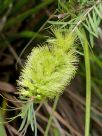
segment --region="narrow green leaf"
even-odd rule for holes
[[[102,16],[100,12],[96,6],[94,8],[99,17],[102,19]]]
[[[91,16],[89,15],[91,14],[88,14],[89,22],[92,29],[96,36],[97,38],[97,28],[95,26],[95,22],[93,22],[93,20]]]
[[[87,26],[84,22],[82,23],[83,25],[89,32],[90,33],[95,37],[97,37],[97,36],[90,28],[90,26]]]
[[[91,47],[93,48],[94,46],[94,39],[93,35],[90,34],[89,36],[90,40]]]

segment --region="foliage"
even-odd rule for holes
[[[91,1],[80,1],[80,2],[76,10],[75,10],[71,8],[72,10],[71,14],[67,12],[65,16],[62,20],[63,21],[59,20],[57,23],[53,22],[50,21],[51,24],[54,24],[61,25],[62,28],[67,26],[68,27],[69,27],[74,31],[78,28],[84,27],[90,34],[89,37],[90,41],[90,44],[93,48],[94,38],[94,37],[98,37],[99,35],[99,26],[102,18],[101,16],[102,8],[102,4],[101,0],[95,1],[97,0],[93,1],[95,0]],[[66,4],[61,5],[63,4],[60,3],[61,7],[64,7],[62,6],[65,5],[66,7]],[[69,9],[68,9],[69,11],[71,10]],[[68,18],[71,17],[71,19]],[[74,3],[76,6],[75,2]],[[72,14],[73,12],[73,16]]]

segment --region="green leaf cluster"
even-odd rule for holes
[[[99,27],[102,17],[102,1],[100,0],[80,0],[75,2],[73,1],[69,1],[63,2],[59,1],[59,6],[60,4],[61,8],[59,8],[59,12],[57,13],[61,13],[63,9],[63,11],[65,12],[60,15],[65,17],[63,17],[57,21],[49,21],[50,24],[60,26],[62,28],[67,28],[72,30],[70,31],[77,31],[75,30],[83,28],[90,34],[89,37],[89,44],[90,44],[92,48],[94,44],[94,37],[98,37],[101,30],[100,31]],[[72,6],[69,9],[69,7],[71,4]],[[72,8],[73,7],[75,8]]]

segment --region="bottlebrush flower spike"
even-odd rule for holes
[[[23,120],[19,130],[23,136],[25,135],[28,125],[32,125],[31,126],[32,131],[35,131],[35,136],[37,136],[37,132],[36,119],[34,108],[34,103],[39,103],[43,100],[54,99],[56,96],[61,94],[65,88],[70,82],[71,80],[75,75],[77,69],[78,57],[76,52],[75,43],[76,36],[72,33],[64,32],[60,32],[63,30],[59,29],[53,29],[52,31],[54,35],[54,37],[53,38],[49,38],[46,43],[41,46],[34,48],[33,48],[31,53],[28,57],[22,70],[18,83],[20,97],[22,100],[26,100],[26,102],[22,107],[21,111],[20,116]]]
[[[31,53],[28,57],[20,76],[18,83],[20,94],[22,98],[34,98],[34,102],[37,103],[41,102],[43,100],[53,99],[56,95],[60,95],[68,84],[69,84],[71,80],[74,76],[76,72],[77,68],[76,64],[78,63],[78,57],[76,52],[75,43],[75,39],[76,39],[74,34],[66,32],[61,32],[61,30],[59,29],[53,29],[52,31],[54,35],[54,37],[53,38],[49,38],[46,43],[39,47],[33,48]]]

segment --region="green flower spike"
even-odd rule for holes
[[[74,34],[66,32],[60,32],[63,30],[57,29],[53,29],[52,31],[54,35],[54,37],[48,39],[46,43],[41,46],[34,48],[33,48],[31,53],[28,57],[20,76],[18,83],[20,96],[22,100],[28,100],[27,105],[31,104],[30,105],[30,107],[32,107],[32,103],[39,103],[43,100],[54,99],[56,95],[60,95],[68,84],[69,84],[71,80],[74,76],[76,72],[77,69],[78,57],[76,52],[75,43],[76,36]],[[33,113],[33,108],[29,108],[29,106],[28,105],[28,109],[24,110],[25,108],[22,111],[22,113],[25,113],[22,118],[25,118],[26,115],[31,117],[31,115],[27,115]],[[32,123],[33,122],[29,119],[26,120],[30,122],[27,124],[31,124],[32,130],[34,130]],[[33,98],[33,101],[28,101]],[[23,125],[22,129],[24,127]]]

